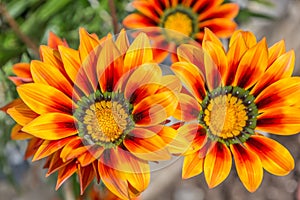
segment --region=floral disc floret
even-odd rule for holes
[[[75,110],[74,115],[78,120],[78,126],[79,136],[83,138],[88,144],[92,145],[96,144],[105,148],[111,148],[121,144],[127,134],[133,129],[134,125],[131,114],[132,109],[132,105],[125,100],[122,93],[107,92],[103,93],[99,91],[97,91],[88,97],[84,97],[77,103],[79,107]]]
[[[202,110],[199,116],[199,121],[202,125],[206,127],[208,137],[214,141],[218,141],[223,143],[227,145],[245,142],[250,136],[254,134],[254,130],[256,126],[256,122],[258,114],[257,107],[254,102],[254,96],[247,91],[239,87],[228,86],[224,87],[220,87],[216,89],[211,92],[206,96],[201,104]]]
[[[187,37],[194,37],[194,34],[198,32],[197,20],[197,16],[193,11],[191,8],[180,6],[176,6],[178,7],[167,9],[162,16],[161,19],[160,27],[164,28],[163,33],[165,34],[166,38],[169,42],[174,42],[178,44],[180,44],[186,40],[187,40]],[[177,34],[173,31],[177,31],[183,34]]]

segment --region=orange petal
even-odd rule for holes
[[[78,157],[78,161],[80,162],[81,166],[83,166],[84,167],[89,165],[101,156],[104,150],[104,148],[95,146],[92,146],[88,148],[87,151]]]
[[[25,159],[27,159],[35,154],[35,153],[41,144],[42,144],[43,140],[38,138],[31,138],[29,142],[26,149],[25,156],[24,155]]]
[[[61,58],[61,56],[58,50],[55,50],[47,46],[42,45],[40,46],[41,58],[43,62],[48,64],[59,70],[62,74],[66,75],[63,64]]]
[[[231,37],[229,49],[227,53],[228,63],[227,75],[227,80],[225,81],[225,85],[231,85],[234,80],[239,63],[241,59],[244,54],[248,49],[248,48],[243,37],[241,33],[236,31],[233,36],[236,34],[236,36],[235,37]]]
[[[184,158],[182,170],[182,177],[183,179],[187,179],[195,176],[202,173],[203,169],[203,166],[204,158],[200,158],[199,156],[199,152],[198,151],[191,154],[186,155]]]
[[[66,94],[70,97],[72,97],[72,90],[73,90],[72,86],[66,77],[62,74],[60,72],[58,69],[49,64],[34,60],[34,61],[31,62],[31,69],[32,77],[35,83],[39,83],[49,85],[54,87]]]
[[[63,93],[55,88],[47,85],[36,83],[27,83],[29,84],[22,85],[17,88],[17,90],[21,98],[27,105],[29,107],[34,111],[39,114],[51,112],[59,112],[72,113],[72,100]]]
[[[273,174],[278,176],[282,176],[286,175],[294,169],[294,160],[292,156],[286,148],[276,141],[266,137],[258,135],[253,135],[247,140],[245,144],[247,148],[248,148],[257,154],[260,158],[264,169]]]
[[[124,71],[128,71],[145,63],[150,62],[153,60],[153,55],[149,39],[145,33],[139,33],[139,34],[132,43],[128,49],[124,59]]]
[[[300,112],[300,109],[296,107],[275,107],[267,110],[263,113],[257,117],[257,129],[274,134],[283,135],[288,135],[295,134],[299,132],[300,132],[300,117],[298,112]]]
[[[265,37],[263,40],[253,47],[248,50],[243,56],[238,66],[233,84],[234,85],[247,89],[254,85],[258,80],[260,80],[263,75],[264,74],[267,67],[268,58],[266,41]]]
[[[49,33],[48,42],[47,41],[48,46],[56,50],[58,49],[58,45],[59,47],[60,45],[68,47],[68,45],[66,41],[64,40],[63,40],[57,36],[57,35],[50,31]]]
[[[222,46],[220,46],[212,42],[208,41],[204,42],[203,43],[203,47],[205,51],[206,52],[211,56],[214,66],[215,69],[213,70],[217,70],[213,73],[217,73],[215,76],[214,78],[218,78],[216,76],[221,76],[222,80],[223,78],[223,83],[225,82],[224,80],[227,80],[228,73],[227,75],[228,63],[227,58],[223,49]]]
[[[199,21],[204,20],[208,18],[224,18],[233,19],[237,15],[239,11],[239,7],[238,4],[234,3],[225,3],[227,4],[222,4],[222,5],[214,9],[211,9],[206,12],[201,13],[199,16]]]
[[[210,42],[216,43],[214,44],[220,47],[223,47],[223,45],[220,40],[210,29],[205,27],[204,29],[204,33],[203,42],[208,41],[212,41]]]
[[[257,190],[261,183],[263,178],[263,171],[262,164],[259,157],[253,152],[251,150],[247,149],[246,149],[242,146],[238,144],[233,144],[235,145],[230,145],[230,148],[233,155],[236,167],[237,172],[240,179],[243,184],[249,192],[254,192]]]
[[[148,63],[140,66],[140,67],[133,71],[132,75],[129,78],[127,83],[126,84],[124,95],[126,99],[130,99],[133,97],[132,96],[138,88],[146,85],[147,84],[159,84],[160,80],[162,76],[162,72],[159,66],[155,63]]]
[[[277,107],[288,106],[296,104],[299,105],[299,101],[298,98],[300,90],[300,77],[290,77],[292,78],[288,78],[282,79],[270,85],[266,88],[256,97],[255,102],[260,112]]]
[[[77,134],[77,130],[75,126],[75,122],[73,117],[69,115],[60,113],[47,113],[49,114],[44,114],[36,118],[28,124],[27,125],[23,127],[22,131],[29,133],[34,136],[40,138],[48,140],[56,140],[68,137]]]
[[[11,133],[11,139],[14,140],[24,140],[33,138],[33,136],[22,131],[20,130],[24,127],[18,124],[17,124],[12,128]]]
[[[68,137],[63,139],[51,141],[49,140],[44,140],[43,142],[38,149],[34,156],[32,161],[35,161],[46,157],[57,151],[62,148],[69,142],[75,138],[73,137]]]
[[[151,130],[156,133],[157,133],[158,137],[159,135],[163,141],[167,144],[167,148],[170,153],[175,154],[181,154],[185,152],[188,148],[191,142],[192,141],[188,141],[183,135],[177,133],[179,132],[177,131],[171,127],[160,125],[159,125],[152,128],[151,126]]]
[[[182,82],[195,97],[200,103],[205,96],[206,96],[206,92],[204,82],[204,78],[202,74],[198,68],[194,65],[190,63],[186,62],[179,62],[172,64],[171,68],[173,71]]]
[[[281,79],[287,78],[291,76],[293,72],[295,60],[295,56],[294,51],[290,51],[282,55],[274,61],[272,65],[268,68],[262,77],[254,87],[251,91],[251,93],[255,96],[256,96],[265,88],[275,82]]]
[[[134,7],[141,13],[147,17],[147,19],[152,21],[152,20],[158,24],[160,23],[160,17],[154,7],[153,9],[153,4],[150,3],[146,1],[133,1],[132,3],[133,7]]]
[[[31,78],[30,65],[29,63],[16,63],[18,64],[14,64],[12,68],[13,73],[17,75],[18,77],[27,78]]]
[[[99,40],[87,32],[84,28],[80,28],[79,33],[80,37],[80,41],[79,50],[78,48],[80,58],[82,63],[84,62],[92,50],[99,45]]]
[[[231,37],[229,45],[230,48],[236,40],[237,39],[241,36],[243,38],[244,42],[246,45],[247,49],[251,48],[257,44],[256,38],[254,34],[253,33],[249,31],[248,31],[239,30],[235,31]]]
[[[285,53],[285,44],[284,40],[282,40],[276,43],[271,47],[268,49],[269,55],[268,54],[269,59],[268,62],[268,66],[272,66],[270,65],[279,57],[283,54]]]
[[[27,105],[22,102],[20,102],[20,103],[13,107],[8,109],[7,112],[17,123],[23,126],[24,126],[30,122],[34,119],[39,116],[39,115],[32,111]]]
[[[81,167],[78,163],[77,168],[78,166],[78,177],[80,185],[80,193],[82,196],[84,192],[90,183],[91,183],[95,176],[95,173],[92,165],[88,165],[87,167]]]
[[[184,94],[178,94],[178,98],[179,102],[175,112],[173,115],[174,118],[184,121],[192,121],[197,120],[201,107],[200,109],[200,105],[195,99],[188,95]]]
[[[67,162],[63,162],[63,161],[60,157],[60,150],[56,152],[49,156],[50,160],[46,163],[48,166],[48,170],[46,174],[46,177],[50,176],[52,174],[58,170],[62,168],[63,168],[70,163],[74,162],[74,160],[71,160]]]
[[[57,182],[56,187],[55,189],[58,190],[61,185],[70,177],[77,171],[77,166],[75,162],[75,161],[72,162],[63,167],[59,169],[58,174]]]
[[[123,29],[122,29],[119,34],[115,42],[115,44],[120,52],[122,56],[123,55],[124,55],[128,49],[130,44],[129,45],[129,41],[125,30]]]
[[[124,144],[127,149],[137,157],[142,159],[151,161],[166,160],[170,159],[171,157],[168,151],[167,150],[167,144],[163,141],[164,140],[155,133],[149,130],[141,128],[135,128],[135,129],[131,131],[131,133],[132,137],[129,137],[124,140]]]
[[[0,107],[0,110],[4,112],[8,112],[6,111],[10,108],[12,108],[18,105],[23,104],[25,103],[19,98],[18,98],[12,101],[6,105],[2,107]]]
[[[178,134],[181,135],[191,144],[188,150],[185,154],[188,154],[193,153],[196,151],[200,150],[205,144],[207,142],[206,131],[201,125],[194,123],[189,123],[191,124],[186,124],[182,126],[178,129]]]
[[[177,106],[178,101],[176,95],[172,92],[167,91],[161,93],[155,94],[147,97],[140,102],[134,106],[132,113],[133,115],[133,119],[137,125],[142,126],[144,126],[155,125],[165,121],[167,118],[173,114]]]
[[[197,67],[199,72],[202,73],[206,72],[205,71],[204,66],[204,54],[203,49],[197,46],[189,44],[182,44],[177,48],[177,52],[178,58],[180,62],[187,62],[192,64]],[[209,37],[209,38],[206,39],[211,39],[210,37],[214,37],[213,36],[208,34],[207,37]]]
[[[206,156],[204,162],[204,173],[206,181],[209,187],[210,188],[211,188],[215,187],[221,183],[226,179],[230,172],[231,171],[232,161],[231,153],[228,147],[224,144],[217,142]]]

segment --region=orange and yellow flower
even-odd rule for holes
[[[188,138],[193,139],[192,149],[185,154],[182,174],[182,178],[190,178],[203,172],[209,188],[215,187],[225,180],[231,170],[233,160],[234,160],[238,176],[248,191],[253,192],[259,187],[263,177],[263,169],[275,175],[282,176],[288,174],[294,167],[294,160],[288,150],[276,141],[263,135],[263,132],[279,135],[297,134],[300,130],[300,110],[298,98],[300,94],[300,77],[291,77],[293,72],[295,57],[293,50],[286,52],[284,42],[280,41],[268,49],[265,38],[258,42],[252,32],[236,31],[230,39],[229,48],[226,52],[220,41],[210,30],[206,29],[202,45],[203,49],[187,44],[181,45],[178,50],[179,62],[173,64],[171,68],[182,81],[188,90],[185,94],[181,94],[179,108],[175,116],[187,121],[196,119],[198,123],[189,123],[179,128],[178,132]]]
[[[167,56],[169,52],[171,52],[172,60],[177,60],[176,53],[176,46],[183,43],[189,42],[191,39],[201,43],[204,35],[204,27],[207,27],[215,33],[219,37],[228,37],[233,33],[237,26],[233,19],[238,13],[238,5],[233,3],[227,3],[223,4],[223,0],[175,0],[171,1],[167,0],[134,0],[132,4],[137,11],[138,12],[128,15],[123,21],[124,26],[131,29],[142,29],[144,31],[151,32],[151,36],[153,37],[153,41],[158,62],[164,60]],[[153,27],[149,30],[143,28]],[[156,29],[155,27],[160,27]]]
[[[27,148],[27,156],[33,155],[33,161],[47,157],[45,166],[48,170],[47,176],[58,171],[57,188],[72,175],[77,172],[82,193],[95,177],[103,182],[110,191],[122,199],[128,199],[136,197],[148,186],[150,179],[149,161],[170,160],[170,153],[177,153],[182,151],[186,144],[173,128],[164,126],[164,122],[175,110],[177,106],[177,98],[176,93],[182,89],[179,79],[172,75],[163,76],[160,68],[153,60],[153,54],[148,37],[144,34],[139,34],[135,40],[130,44],[125,32],[121,32],[115,41],[110,35],[100,41],[95,35],[88,34],[84,29],[80,29],[80,44],[78,50],[71,49],[66,45],[56,45],[56,49],[48,46],[41,47],[42,61],[35,60],[30,63],[30,73],[26,73],[31,80],[16,87],[21,100],[5,108],[8,114],[18,123],[15,135],[22,134],[22,139],[31,138]],[[178,146],[172,143],[183,144]]]

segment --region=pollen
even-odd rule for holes
[[[246,107],[241,100],[235,97],[230,94],[226,95],[222,95],[215,98],[211,100],[207,108],[204,112],[205,116],[204,115],[204,120],[206,124],[209,128],[212,134],[219,137],[223,139],[232,138],[241,134],[241,132],[246,125],[246,121],[248,120],[247,112],[246,111]]]
[[[192,34],[193,30],[193,22],[189,15],[186,14],[181,12],[177,12],[170,14],[165,20],[164,24],[164,28],[169,29],[180,32],[181,33],[187,36],[189,36]],[[177,35],[173,33],[174,34],[170,34],[167,36],[171,37],[176,40],[180,39],[183,36]]]
[[[84,121],[82,122],[86,125],[88,133],[94,141],[98,141],[106,143],[113,142],[119,138],[123,133],[127,126],[127,120],[128,116],[121,104],[117,102],[105,101],[99,101],[101,102],[96,102],[89,107],[85,112]]]

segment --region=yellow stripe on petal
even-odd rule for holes
[[[59,168],[57,182],[56,184],[56,188],[54,189],[58,190],[61,185],[70,177],[77,171],[77,166],[75,161],[74,161],[70,163],[64,167],[60,169]]]
[[[257,154],[260,158],[264,169],[271,173],[275,175],[282,176],[286,175],[294,169],[294,160],[292,156],[288,150],[286,148],[276,141],[266,137],[258,135],[253,135],[246,141],[245,145],[251,150]]]
[[[153,60],[153,55],[149,39],[145,33],[140,33],[135,39],[132,43],[128,49],[124,59],[124,71],[128,71],[145,63],[150,62]]]
[[[204,158],[200,158],[199,156],[199,152],[198,151],[191,154],[189,154],[185,156],[184,157],[183,165],[182,170],[182,177],[183,179],[187,179],[193,177],[202,173],[203,169]]]
[[[26,132],[36,137],[41,138],[47,140],[56,140],[68,137],[77,134],[77,130],[75,127],[75,121],[73,117],[69,115],[60,113],[47,113],[49,114],[44,114],[36,118],[28,124],[27,125],[23,127],[22,131]]]
[[[208,28],[204,28],[204,34],[203,43],[207,41],[213,42],[216,45],[222,48],[223,48],[223,45],[218,37]]]
[[[18,87],[17,90],[21,98],[26,104],[29,107],[34,111],[39,114],[47,113],[52,112],[57,112],[72,113],[72,100],[67,96],[63,93],[55,88],[47,85],[36,83],[27,83],[29,84],[25,84]]]
[[[279,57],[283,54],[284,54],[286,50],[285,49],[285,44],[284,40],[282,40],[276,43],[268,49],[269,54],[268,55],[268,66],[269,66]]]
[[[225,145],[221,143],[216,143],[212,148],[210,152],[206,155],[204,162],[204,173],[206,181],[209,187],[209,188],[213,188],[220,184],[221,183],[227,178],[231,170],[232,163],[232,159],[231,154],[229,148]]]
[[[95,36],[88,33],[84,28],[80,28],[79,32],[80,38],[79,53],[81,61],[82,64],[86,59],[92,50],[100,44],[99,40]]]
[[[263,178],[263,171],[262,164],[260,159],[255,153],[248,149],[238,144],[234,144],[229,146],[233,155],[236,167],[237,172],[240,179],[243,184],[249,192],[254,192],[257,190],[261,183]]]

